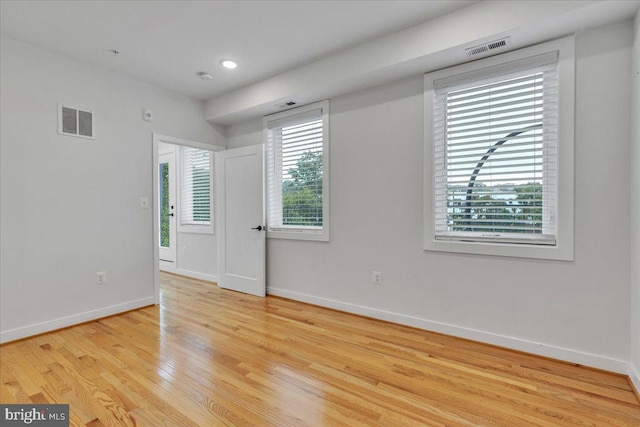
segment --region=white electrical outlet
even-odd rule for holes
[[[372,280],[373,284],[379,285],[382,284],[381,279],[381,272],[377,271],[373,271]]]
[[[96,275],[96,284],[98,285],[102,285],[107,283],[107,275],[106,271],[101,271],[103,272],[97,272]]]

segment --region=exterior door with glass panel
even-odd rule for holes
[[[175,263],[176,257],[176,182],[175,153],[172,152],[158,155],[158,169],[159,179],[158,192],[159,192],[157,200],[159,201],[158,211],[159,215],[159,257],[160,261],[171,262]]]

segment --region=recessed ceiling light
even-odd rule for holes
[[[226,59],[221,61],[222,66],[228,69],[234,69],[238,67],[238,65],[235,61]]]
[[[197,72],[198,76],[203,80],[212,80],[213,78],[214,77],[210,74],[205,72]]]

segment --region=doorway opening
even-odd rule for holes
[[[213,172],[214,152],[224,148],[199,142],[161,135],[153,134],[153,236],[154,258],[154,289],[155,303],[160,304],[160,271],[164,271],[206,281],[217,282],[217,243],[214,231],[214,207]]]

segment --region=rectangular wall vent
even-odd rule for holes
[[[489,52],[496,49],[502,49],[507,47],[511,43],[510,37],[505,37],[505,38],[497,40],[487,43],[469,48],[465,49],[467,56],[475,56],[484,53]]]
[[[58,133],[60,134],[73,136],[91,139],[95,139],[94,132],[94,118],[91,110],[82,110],[74,107],[70,107],[66,105],[58,104]]]

